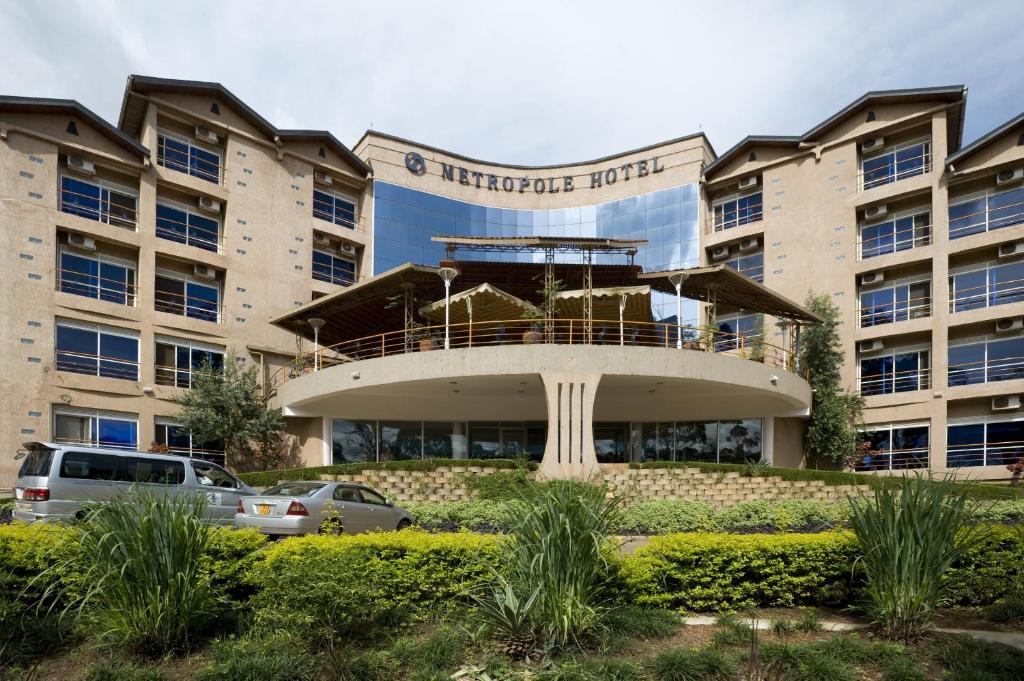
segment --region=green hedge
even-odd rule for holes
[[[537,467],[536,463],[510,459],[424,459],[422,460],[405,460],[374,463],[356,463],[241,473],[237,476],[248,484],[257,487],[268,487],[276,484],[282,480],[319,480],[322,475],[356,475],[369,470],[392,471],[432,471],[442,467],[449,467],[453,466],[464,467],[468,466],[499,469],[511,469],[526,468],[534,471]]]
[[[763,477],[777,477],[791,481],[811,481],[820,480],[830,485],[854,485],[872,487],[891,487],[899,485],[899,478],[865,473],[765,466],[756,466],[756,475]],[[748,465],[736,464],[721,464],[701,462],[678,462],[657,461],[642,463],[630,463],[630,469],[697,469],[706,473],[737,473],[749,477],[753,469]],[[1003,483],[994,483],[960,482],[971,498],[978,499],[1024,499],[1024,486],[1013,486]]]

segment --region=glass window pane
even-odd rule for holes
[[[372,421],[348,421],[335,418],[332,422],[332,462],[336,464],[359,462],[376,461],[377,444],[376,423]]]
[[[676,451],[678,460],[716,462],[717,458],[718,438],[718,423],[714,421],[707,422],[681,422],[676,424]]]
[[[61,208],[63,212],[95,220],[100,220],[101,196],[100,187],[70,177],[62,176]]]
[[[739,463],[756,462],[761,459],[761,422],[758,418],[753,420],[731,421],[721,421],[719,425],[719,463]]]
[[[98,426],[99,446],[130,449],[137,449],[137,422],[99,417],[97,421]]]
[[[66,252],[62,252],[59,279],[61,291],[91,298],[97,298],[100,294],[99,263],[97,261]]]
[[[182,210],[158,203],[156,207],[156,233],[158,237],[182,243],[187,243],[188,237],[188,214]]]
[[[978,343],[969,345],[955,346],[950,346],[948,350],[948,385],[953,386],[965,385],[985,382],[985,343]]]
[[[951,425],[947,427],[947,466],[952,468],[984,465],[984,424],[970,424],[968,425]]]
[[[56,367],[58,371],[65,371],[97,375],[98,371],[98,335],[96,331],[61,325],[56,327]]]
[[[385,461],[417,459],[421,458],[421,423],[417,422],[381,422],[380,428],[379,461]]]

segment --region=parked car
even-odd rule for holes
[[[412,525],[412,516],[408,511],[396,506],[382,494],[365,486],[345,483],[310,481],[283,482],[256,496],[246,496],[239,499],[235,519],[235,526],[241,528],[254,528],[267,535],[298,535],[318,533],[352,533],[387,530],[400,530]]]
[[[257,491],[218,465],[205,460],[173,455],[38,442],[25,443],[18,456],[23,459],[15,484],[15,498],[14,519],[31,522],[73,517],[80,514],[85,503],[106,501],[134,489],[143,488],[173,492],[177,494],[205,494],[207,498],[206,516],[211,523],[231,524],[239,498]]]

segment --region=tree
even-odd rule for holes
[[[805,305],[824,319],[823,323],[806,328],[801,340],[801,364],[808,371],[812,394],[812,401],[809,424],[804,443],[805,452],[812,465],[816,467],[824,461],[843,463],[855,456],[859,439],[857,429],[863,411],[863,401],[859,394],[846,392],[840,385],[840,372],[844,359],[838,332],[839,311],[827,294],[815,294],[811,292]]]
[[[216,441],[223,442],[230,463],[241,468],[272,468],[280,465],[283,459],[284,431],[285,423],[280,410],[267,408],[255,366],[241,370],[233,354],[229,353],[223,363],[223,368],[217,368],[206,362],[192,374],[191,389],[175,400],[183,408],[177,418],[190,433],[194,441],[205,442]]]

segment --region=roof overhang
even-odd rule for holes
[[[947,167],[951,166],[965,159],[1018,128],[1024,128],[1024,113],[1021,113],[1003,124],[992,130],[958,151],[950,155],[944,160]]]
[[[8,96],[0,96],[0,113],[5,112],[31,114],[76,116],[87,122],[103,136],[132,153],[147,159],[150,154],[148,149],[133,138],[108,122],[75,100]]]

